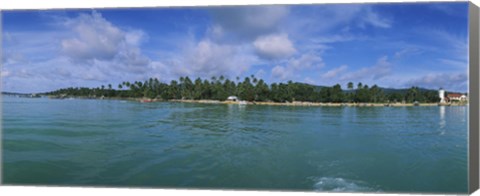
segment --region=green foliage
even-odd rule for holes
[[[151,78],[145,81],[123,82],[117,85],[118,89],[113,89],[113,84],[108,84],[106,89],[104,85],[96,88],[69,88],[61,89],[45,94],[62,97],[67,96],[94,98],[106,97],[117,98],[147,98],[165,100],[177,99],[198,100],[203,99],[224,101],[229,96],[238,96],[241,100],[252,101],[262,101],[285,102],[299,101],[318,102],[330,102],[339,103],[348,102],[367,103],[406,102],[411,103],[416,101],[421,102],[439,102],[438,91],[422,89],[418,87],[413,87],[399,90],[391,89],[384,90],[376,85],[369,86],[360,82],[357,84],[355,90],[353,82],[348,82],[347,86],[348,90],[344,91],[339,84],[329,87],[320,87],[302,83],[298,83],[290,81],[286,83],[273,83],[269,86],[263,79],[259,79],[253,76],[245,77],[242,82],[238,76],[233,81],[223,76],[209,78],[212,80],[197,78],[193,81],[188,77],[180,77],[179,80],[172,80],[169,84],[160,82],[158,78]]]
[[[350,90],[354,89],[353,88],[353,84],[354,83],[350,82],[347,84],[347,88]]]

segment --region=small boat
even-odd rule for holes
[[[416,101],[412,104],[415,106],[419,106],[419,102],[417,101]]]
[[[247,101],[239,101],[238,104],[241,105],[247,105]]]
[[[141,99],[140,102],[143,103],[153,102],[153,100],[149,99]]]

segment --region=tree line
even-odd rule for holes
[[[420,89],[419,87],[412,87],[408,89],[394,90],[390,89],[388,92],[376,85],[370,87],[365,84],[359,83],[355,86],[351,81],[347,85],[347,89],[343,90],[340,84],[322,87],[290,81],[286,83],[273,83],[269,85],[262,79],[259,79],[252,75],[241,80],[237,76],[235,81],[221,76],[208,79],[197,78],[193,81],[188,77],[180,77],[179,80],[173,80],[168,83],[161,82],[156,78],[151,78],[145,81],[123,82],[117,85],[115,89],[111,84],[101,86],[96,88],[76,87],[66,88],[46,93],[46,95],[54,96],[66,96],[96,98],[102,97],[113,98],[145,98],[165,100],[179,99],[198,100],[217,100],[222,101],[226,100],[228,96],[237,96],[240,100],[253,101],[290,102],[295,101],[322,102],[345,103],[345,102],[370,103],[403,102],[429,102],[431,103],[440,101],[437,91],[433,90]]]

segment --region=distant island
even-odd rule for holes
[[[8,92],[2,92],[2,95],[12,96],[19,97],[36,98],[40,98],[41,96],[40,94],[34,93],[24,93]]]
[[[166,101],[194,102],[203,103],[218,103],[223,102],[228,103],[241,101],[252,104],[261,104],[280,105],[284,104],[305,105],[351,105],[358,104],[363,105],[368,104],[372,105],[399,104],[412,104],[435,105],[439,103],[440,98],[437,90],[426,89],[414,86],[410,88],[400,89],[382,88],[376,85],[369,86],[361,83],[355,84],[352,82],[347,83],[347,89],[342,89],[340,84],[329,86],[320,86],[290,81],[286,83],[273,83],[269,85],[265,83],[263,79],[258,79],[253,76],[245,77],[242,82],[238,76],[235,81],[228,79],[223,76],[206,79],[198,78],[193,81],[188,77],[180,77],[179,80],[172,80],[169,84],[160,82],[158,78],[151,78],[145,81],[125,82],[118,84],[115,90],[111,84],[101,86],[96,88],[78,87],[65,88],[40,94],[52,98],[79,98],[102,99],[126,99],[135,100],[143,102]],[[450,104],[465,104],[467,100],[452,100]]]

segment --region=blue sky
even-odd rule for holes
[[[208,78],[223,75],[231,79],[253,75],[269,82],[285,82],[289,80],[319,85],[341,84],[344,89],[349,82],[395,88],[417,86],[435,89],[442,87],[451,91],[467,92],[468,74],[468,2],[449,3],[367,4],[269,6],[158,8],[70,10],[4,11],[2,16],[3,66],[1,71],[3,90],[17,92],[42,92],[73,86],[96,87],[110,83],[116,86],[123,81],[133,81],[156,77],[165,82],[184,76]]]

